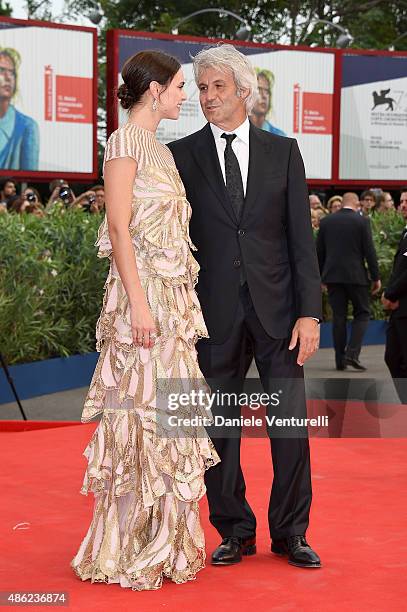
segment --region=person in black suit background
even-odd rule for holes
[[[391,276],[388,284],[382,296],[382,302],[385,308],[391,311],[389,323],[387,330],[385,354],[385,360],[395,384],[401,403],[407,404],[407,190],[401,192],[399,210],[406,223],[394,258]]]
[[[265,132],[249,122],[248,116],[257,96],[257,78],[248,58],[227,43],[201,51],[194,59],[194,69],[203,112],[208,122],[200,131],[169,144],[192,207],[190,233],[197,250],[196,258],[200,265],[199,281],[196,288],[209,334],[209,339],[201,339],[197,345],[199,364],[205,378],[221,379],[223,389],[229,389],[232,379],[241,389],[244,380],[247,340],[252,346],[262,385],[268,391],[271,377],[298,382],[296,413],[306,416],[303,364],[318,348],[321,313],[320,276],[310,220],[308,196],[303,163],[296,140]],[[271,439],[274,476],[268,514],[273,553],[288,556],[289,563],[302,567],[321,567],[320,559],[305,540],[312,495],[308,436],[287,436]],[[212,556],[212,564],[227,565],[241,561],[242,556],[256,553],[256,519],[245,495],[245,482],[240,463],[240,427],[228,435],[212,438],[222,462],[212,469],[213,475],[206,480],[211,522],[222,536],[222,541]],[[236,416],[237,407],[218,406],[212,409],[226,416]]]
[[[343,197],[341,210],[322,219],[317,238],[317,251],[322,281],[327,287],[329,300],[333,313],[333,338],[337,370],[343,370],[349,365],[359,370],[365,370],[359,359],[362,344],[370,316],[369,299],[369,280],[365,264],[366,260],[372,282],[372,294],[378,293],[381,287],[377,258],[372,237],[369,219],[359,213],[359,200],[357,194],[348,191]],[[349,342],[347,342],[347,314],[349,300],[352,304],[353,312],[352,328]]]

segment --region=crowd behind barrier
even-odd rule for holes
[[[29,186],[22,189],[14,178],[8,177],[0,180],[0,213],[34,214],[40,218],[55,208],[63,211],[70,208],[78,208],[91,214],[105,212],[105,201],[104,186],[100,184],[95,185],[76,196],[68,181],[61,178],[53,180],[49,185],[49,194],[44,200],[35,187]],[[359,197],[361,215],[368,216],[390,212],[397,213],[407,222],[407,186],[398,192],[389,192],[376,187],[362,191]],[[342,195],[336,194],[328,197],[326,193],[312,191],[309,196],[311,222],[314,229],[318,230],[321,218],[334,213],[342,208]]]
[[[359,213],[367,218],[378,214],[386,214],[390,212],[398,214],[407,222],[407,186],[399,191],[391,193],[380,188],[373,188],[362,191],[359,197]],[[335,195],[327,199],[324,193],[318,193],[312,192],[309,196],[310,209],[312,226],[316,231],[319,228],[320,220],[328,215],[333,214],[342,208],[343,195]]]
[[[51,211],[59,210],[62,212],[71,208],[77,208],[92,214],[104,212],[105,202],[104,186],[101,184],[93,185],[91,188],[76,196],[68,181],[61,178],[53,180],[49,185],[49,192],[44,200],[37,189],[32,186],[21,188],[17,181],[11,177],[7,177],[0,180],[0,213],[7,214],[32,214],[39,217],[42,217]]]

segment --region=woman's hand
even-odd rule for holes
[[[144,301],[136,306],[130,306],[130,312],[132,335],[134,344],[148,348],[153,348],[156,339],[157,333],[156,327],[147,302]]]

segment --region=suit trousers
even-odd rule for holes
[[[327,283],[328,293],[328,297],[333,313],[333,340],[337,363],[341,361],[345,355],[349,357],[358,359],[361,351],[363,339],[367,328],[370,316],[369,299],[369,287],[365,285],[334,283]],[[352,304],[353,312],[353,318],[350,339],[347,343],[347,314],[349,300]]]
[[[306,416],[305,388],[302,367],[297,364],[298,348],[288,351],[290,338],[274,339],[267,334],[256,315],[247,284],[241,285],[233,328],[227,340],[222,345],[199,341],[197,345],[199,365],[206,379],[216,379],[220,381],[223,389],[228,389],[228,381],[234,381],[233,390],[236,391],[236,382],[242,389],[247,365],[247,347],[251,345],[264,392],[269,393],[270,378],[285,380],[289,386],[295,381],[299,390],[295,415]],[[304,535],[308,526],[312,496],[309,443],[306,431],[302,437],[270,437],[274,475],[269,504],[268,517],[271,539],[279,539],[294,535]],[[256,518],[246,498],[246,485],[240,462],[241,430],[238,426],[231,436],[230,430],[228,437],[212,437],[216,449],[221,459],[220,463],[204,473],[211,521],[222,537],[236,536],[245,538],[253,536],[256,531]],[[240,414],[240,407],[212,406],[213,413],[219,412],[225,416]]]
[[[399,317],[392,314],[390,318],[387,330],[385,353],[385,361],[392,377],[401,403],[407,404],[407,317]]]

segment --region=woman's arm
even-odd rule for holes
[[[71,207],[75,207],[81,204],[82,200],[86,199],[90,196],[94,196],[96,195],[94,191],[90,190],[88,190],[81,194],[77,197],[75,197],[73,201],[70,205]]]
[[[106,212],[110,238],[114,259],[121,279],[129,300],[130,308],[133,342],[145,348],[151,348],[154,344],[154,340],[149,337],[150,333],[156,332],[155,324],[139,277],[135,254],[129,230],[132,209],[133,187],[137,169],[137,162],[129,157],[118,157],[106,162],[104,171]]]

